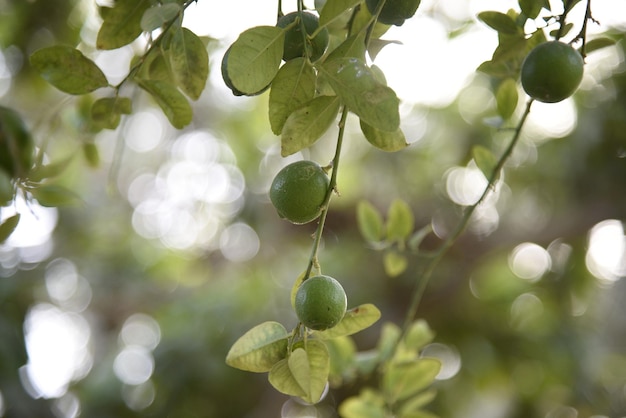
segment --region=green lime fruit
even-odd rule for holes
[[[307,160],[303,160],[289,164],[278,172],[271,185],[269,195],[272,203],[281,217],[295,224],[304,224],[312,221],[320,215],[328,190],[330,181],[326,173],[317,163]]]
[[[339,282],[334,278],[324,275],[311,277],[303,282],[298,289],[295,298],[295,311],[300,321],[307,327],[314,330],[323,330],[331,328],[338,324],[345,315],[347,306],[347,299],[345,291]]]
[[[541,102],[552,103],[561,101],[571,96],[579,86],[583,76],[584,62],[581,54],[569,45],[558,41],[550,41],[541,44],[532,49],[523,62],[521,69],[521,80],[523,88],[530,97]]]
[[[15,110],[6,107],[0,106],[0,169],[2,169],[11,177],[23,177],[31,167],[34,161],[34,153],[35,149],[33,139],[21,117]]]
[[[389,25],[402,26],[406,19],[411,18],[416,12],[420,4],[420,0],[386,0],[378,17],[378,22]],[[375,14],[376,11],[381,0],[366,0],[366,5],[371,14]]]
[[[306,55],[305,45],[300,23],[299,21],[285,32],[284,48],[283,53],[283,60],[288,61],[292,59]],[[309,44],[310,56],[310,61],[315,61],[323,55],[329,43],[329,35],[327,29],[323,28],[316,36],[312,38],[306,37]],[[319,20],[317,16],[307,12],[302,12],[301,16],[308,36],[312,35],[319,27]],[[299,12],[291,12],[278,19],[277,26],[281,28],[285,28],[294,23],[299,15]]]
[[[260,94],[267,90],[270,86],[270,83],[265,87],[259,91],[254,93],[244,93],[237,89],[233,84],[228,74],[228,63],[229,55],[231,50],[230,46],[225,53],[222,60],[221,65],[221,72],[223,80],[226,86],[232,91],[233,95],[238,96],[255,96]]]

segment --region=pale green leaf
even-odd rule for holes
[[[384,407],[384,402],[382,398],[374,399],[371,397],[367,397],[362,394],[358,396],[349,397],[341,403],[338,410],[341,417],[344,418],[386,418],[387,416]]]
[[[273,80],[269,96],[269,119],[272,131],[277,135],[281,134],[286,121],[290,114],[305,103],[313,99],[315,94],[316,75],[314,70],[302,56],[289,61],[282,66]]]
[[[349,36],[330,53],[325,61],[329,62],[339,58],[356,58],[361,60],[365,60],[365,31],[361,31],[353,35]]]
[[[383,228],[383,220],[380,213],[372,204],[367,201],[360,201],[357,206],[357,224],[362,235],[367,241],[374,242],[378,242],[382,240],[384,231]]]
[[[399,413],[401,417],[434,417],[434,415],[419,410],[428,404],[433,401],[437,394],[436,390],[428,390],[421,393],[406,400],[399,409]],[[426,414],[428,415],[421,415]]]
[[[384,131],[395,132],[399,127],[400,120],[399,113],[399,100],[393,90],[378,81],[370,68],[362,61],[356,58],[337,58],[323,64],[321,70],[329,84],[347,107],[364,121],[375,128]]]
[[[152,4],[152,0],[116,0],[112,8],[101,8],[101,14],[103,21],[98,33],[95,46],[99,49],[109,50],[119,48],[128,44],[135,40],[142,33],[141,21],[145,12]]]
[[[20,214],[16,214],[9,217],[3,221],[0,225],[0,244],[7,240],[9,236],[13,233],[17,226],[19,222],[20,218]]]
[[[485,11],[478,14],[478,18],[490,27],[500,33],[507,34],[516,34],[520,32],[520,28],[519,28],[514,20],[509,16],[503,13],[495,11]]]
[[[162,110],[172,125],[176,128],[181,129],[192,121],[192,109],[189,103],[183,94],[174,86],[164,81],[156,80],[140,80],[138,85],[150,94]]]
[[[169,62],[174,81],[179,88],[193,100],[197,100],[204,90],[209,72],[208,52],[201,39],[187,28],[180,28],[173,33],[169,50]]]
[[[390,364],[383,377],[383,388],[388,398],[394,402],[403,400],[416,394],[433,383],[441,368],[441,364],[438,359],[430,358],[420,358],[411,362],[395,362]]]
[[[116,129],[120,122],[122,114],[130,114],[132,110],[132,104],[130,99],[125,97],[114,97],[112,98],[102,98],[95,101],[92,106],[91,111],[91,116],[92,120],[97,127],[107,129]]]
[[[367,328],[377,322],[381,315],[381,313],[377,307],[372,304],[363,304],[347,311],[342,320],[335,326],[329,329],[322,331],[314,331],[313,334],[321,339],[329,339],[341,336],[351,335]]]
[[[312,145],[325,133],[336,119],[338,113],[340,102],[336,96],[318,96],[301,107],[289,115],[283,127],[281,138],[281,156],[288,156]]]
[[[176,3],[167,3],[165,4],[161,4],[151,7],[144,12],[140,21],[140,26],[143,31],[150,32],[161,27],[166,23],[169,22],[178,16],[183,11],[180,5]]]
[[[376,348],[379,354],[380,360],[384,361],[392,357],[396,348],[397,348],[397,344],[401,334],[401,330],[398,325],[391,322],[385,322],[382,326],[380,335],[378,343]]]
[[[82,147],[84,157],[88,165],[93,168],[97,168],[100,163],[100,158],[98,149],[95,143],[91,142],[85,142]]]
[[[479,145],[475,145],[472,149],[472,156],[477,166],[481,171],[485,177],[485,178],[490,179],[494,173],[493,173],[497,165],[497,160],[494,154],[490,150],[483,146]]]
[[[276,362],[269,372],[268,379],[271,385],[278,391],[284,394],[298,397],[302,399],[307,398],[307,393],[300,386],[293,375],[288,363],[288,359],[286,358]]]
[[[287,349],[287,340],[289,335],[283,325],[274,321],[269,321],[258,325],[249,330],[236,341],[230,349],[226,358],[226,362],[229,366],[246,371],[257,372],[266,372],[272,369],[275,364],[286,357]]]
[[[518,103],[518,91],[517,82],[512,78],[507,78],[499,85],[496,94],[496,101],[498,113],[504,120],[509,119],[513,115]]]
[[[399,128],[395,131],[390,132],[377,129],[368,124],[361,119],[360,124],[361,130],[368,142],[375,147],[381,150],[389,152],[393,152],[401,150],[405,148],[409,145],[402,130]]]
[[[28,190],[41,206],[48,207],[52,207],[76,205],[81,202],[80,197],[73,191],[63,186],[51,184],[46,184],[29,188]]]
[[[284,43],[285,31],[281,28],[270,26],[256,26],[241,33],[236,41],[231,45],[226,70],[227,75],[235,88],[245,94],[255,94],[264,89],[272,82],[278,71],[282,59]]]
[[[43,165],[37,165],[29,172],[28,176],[28,180],[32,182],[40,182],[43,180],[57,177],[63,173],[69,166],[70,162],[73,160],[74,156],[73,154],[66,157],[55,162]]]
[[[331,386],[336,386],[340,385],[344,378],[353,376],[356,372],[355,365],[355,359],[357,348],[353,339],[348,336],[343,336],[325,340],[325,343],[329,352],[330,360],[330,371],[329,378]]]
[[[420,319],[415,321],[412,323],[403,339],[404,346],[408,349],[413,350],[420,350],[434,339],[434,333],[426,321]]]
[[[328,351],[324,343],[318,340],[310,340],[305,343],[305,348],[298,348],[292,352],[288,359],[289,368],[295,380],[305,394],[304,400],[310,403],[316,403],[319,401],[327,383],[330,369],[330,360]]]
[[[343,14],[349,11],[364,0],[327,0],[322,9],[320,13],[319,21],[319,25],[322,27],[326,26],[341,18]]]
[[[403,273],[407,269],[408,265],[408,259],[403,255],[392,250],[389,250],[384,252],[383,259],[383,264],[385,272],[389,277],[396,277]]]
[[[108,86],[108,82],[104,74],[96,64],[77,49],[68,46],[60,45],[40,49],[34,52],[30,57],[30,62],[33,67],[44,79],[57,88],[65,93],[77,95],[86,94],[100,88]]]
[[[392,202],[388,210],[386,226],[386,234],[389,241],[403,240],[409,237],[414,228],[414,217],[410,207],[404,200],[397,198],[392,201]]]
[[[432,413],[426,411],[420,410],[422,411],[417,411],[400,413],[397,417],[398,418],[438,418],[438,416]]]

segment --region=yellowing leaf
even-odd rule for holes
[[[86,94],[100,88],[108,86],[108,82],[104,74],[94,62],[85,56],[78,50],[68,46],[59,45],[40,49],[34,52],[30,57],[30,63],[46,81],[65,93],[77,95]]]
[[[383,264],[385,272],[389,277],[396,277],[403,273],[408,267],[408,262],[407,258],[403,255],[394,251],[390,250],[384,253],[383,258]]]
[[[258,325],[249,330],[235,342],[229,351],[226,358],[226,363],[230,366],[242,370],[254,372],[269,372],[276,363],[285,358],[287,351],[287,343],[288,333],[280,323],[269,321]]]
[[[308,340],[304,348],[298,348],[292,352],[288,359],[289,368],[295,380],[306,395],[302,398],[309,403],[315,403],[319,401],[327,383],[330,369],[330,360],[327,348],[324,343],[318,340]]]
[[[381,315],[381,313],[375,305],[371,304],[363,304],[347,311],[344,317],[335,327],[322,331],[315,331],[313,334],[321,339],[329,339],[341,336],[351,335],[367,328],[377,322]]]

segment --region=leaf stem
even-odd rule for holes
[[[498,161],[491,174],[488,183],[477,202],[467,208],[462,218],[457,225],[455,229],[446,239],[435,253],[429,262],[421,276],[421,280],[418,282],[407,311],[402,329],[402,337],[406,334],[416,315],[427,285],[430,280],[435,269],[449,249],[451,248],[466,229],[473,214],[478,207],[495,187],[496,183],[505,164],[507,162],[520,138],[522,129],[530,112],[533,99],[529,99],[525,109],[515,129],[510,142]]]

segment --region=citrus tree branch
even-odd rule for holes
[[[505,164],[507,162],[520,138],[522,129],[530,112],[531,106],[534,100],[530,99],[527,103],[524,111],[514,131],[513,135],[509,144],[499,159],[488,180],[488,183],[477,202],[467,208],[455,229],[445,240],[434,254],[425,268],[419,279],[406,314],[402,330],[403,336],[408,330],[415,317],[427,285],[431,278],[434,271],[446,253],[454,244],[466,229],[473,214],[477,208],[485,199],[491,191],[495,189],[496,183]]]

